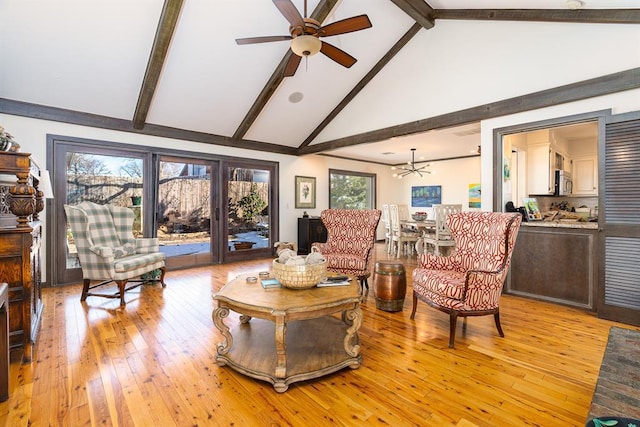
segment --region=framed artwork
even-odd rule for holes
[[[504,157],[503,174],[503,178],[505,182],[510,180],[510,160],[508,157]]]
[[[475,184],[469,184],[469,208],[480,208],[481,206],[481,187],[479,183]]]
[[[295,208],[300,209],[316,209],[316,177],[295,176]]]
[[[435,186],[411,186],[411,207],[431,207],[435,204],[441,204],[441,185]]]
[[[527,215],[528,220],[531,221],[542,220],[542,216],[539,208],[538,203],[536,198],[522,198],[523,202]]]

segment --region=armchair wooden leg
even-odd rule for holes
[[[90,280],[85,278],[83,281],[83,288],[81,296],[81,301],[85,301],[88,295],[89,288],[90,284]]]
[[[450,331],[449,348],[454,348],[455,336],[456,332],[457,318],[457,312],[451,312],[450,315]]]
[[[117,284],[119,289],[120,301],[120,306],[124,306],[126,305],[125,298],[125,289],[127,282],[127,280],[123,280],[119,281],[116,281]]]
[[[360,285],[364,293],[365,287],[368,292],[369,288],[367,277],[368,276],[360,276],[362,277],[358,277],[358,279],[360,283]]]
[[[496,326],[500,336],[503,337],[505,336],[501,327],[500,320],[499,312],[498,310],[495,314],[494,312],[494,318]]]
[[[164,266],[160,268],[161,272],[161,276],[160,276],[159,280],[162,285],[163,288],[166,287],[166,282],[165,284],[164,279],[166,272],[166,267]]]
[[[410,317],[410,319],[414,319],[416,311],[418,298],[417,297],[414,291],[413,296],[413,306],[412,311]]]

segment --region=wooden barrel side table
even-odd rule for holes
[[[391,312],[402,311],[406,292],[406,272],[403,264],[393,260],[381,260],[376,262],[373,281],[374,295],[376,303],[376,307],[381,310]]]

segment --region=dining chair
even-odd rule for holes
[[[390,207],[390,212],[392,235],[392,242],[394,246],[393,254],[395,254],[396,258],[399,258],[401,253],[407,253],[409,256],[413,254],[415,244],[421,236],[420,233],[403,229],[401,221],[401,212],[406,212],[406,216],[405,220],[408,219],[408,209],[406,209],[406,205],[398,205],[392,204]]]
[[[455,242],[452,238],[447,222],[448,216],[453,213],[457,213],[462,211],[462,204],[436,204],[438,205],[433,205],[435,225],[433,233],[425,234],[422,239],[424,251],[428,252],[430,246],[433,246],[433,252],[436,255],[441,255],[441,248],[447,247],[450,248],[455,246]]]
[[[387,254],[391,254],[392,244],[392,235],[390,219],[390,210],[388,204],[382,204],[382,215],[381,220],[383,221],[385,228],[385,247]]]

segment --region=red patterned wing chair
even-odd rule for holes
[[[519,213],[463,212],[448,215],[447,223],[456,245],[450,256],[438,256],[426,253],[420,256],[419,265],[413,272],[413,307],[410,319],[414,319],[418,300],[450,315],[450,328],[449,347],[454,348],[457,318],[464,317],[466,327],[466,316],[479,316],[493,314],[496,326],[500,336],[504,337],[499,318],[499,301],[522,218]]]
[[[322,253],[327,261],[327,270],[358,278],[363,291],[365,286],[368,290],[368,280],[371,268],[372,251],[375,241],[377,227],[381,216],[381,211],[376,209],[368,210],[336,209],[330,209],[322,211],[321,218],[327,230],[327,243],[312,243],[312,250]]]

